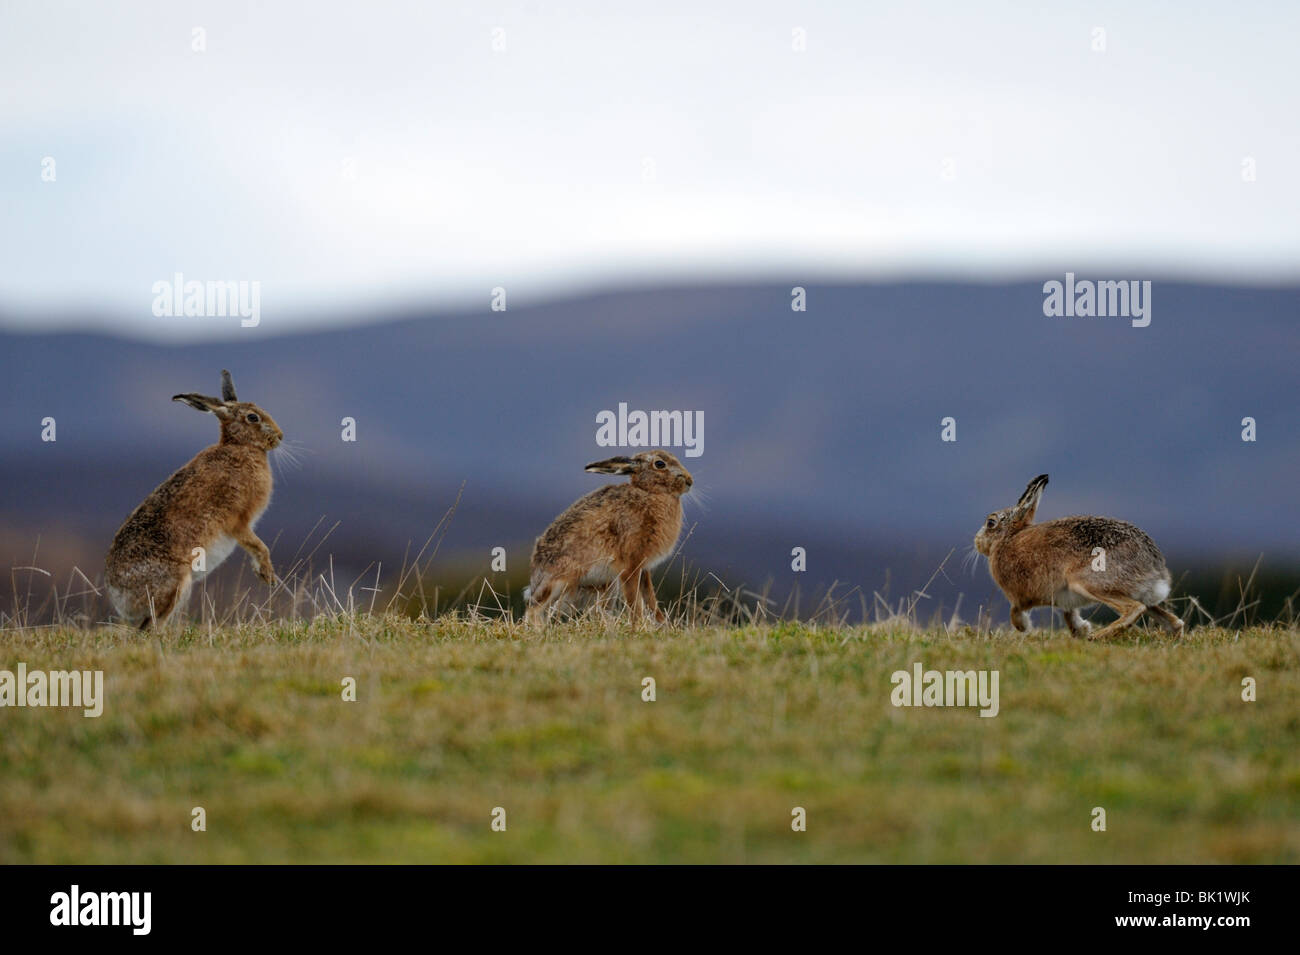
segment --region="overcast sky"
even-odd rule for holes
[[[1112,268],[1117,277],[1276,281],[1296,278],[1300,261],[1300,103],[1296,53],[1298,3],[672,3],[235,3],[5,1],[0,11],[0,324],[44,328],[62,322],[159,337],[214,335],[226,325],[152,315],[153,283],[171,278],[260,281],[263,332],[346,316],[373,317],[394,301],[486,306],[491,287],[506,286],[511,306],[595,285],[751,274],[796,283],[822,276],[954,275],[990,279]]]

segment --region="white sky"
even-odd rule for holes
[[[505,285],[512,307],[586,286],[700,277],[775,277],[782,281],[926,274],[995,279],[1116,268],[1126,277],[1288,282],[1300,274],[1300,72],[1295,65],[1300,3],[617,3],[340,3],[6,2],[0,9],[0,325],[47,328],[60,323],[166,337],[224,334],[221,320],[155,319],[150,286],[180,270],[187,279],[261,281],[263,331],[381,311],[394,301],[486,305],[491,287]],[[791,51],[792,28],[807,29],[807,52]],[[191,51],[191,28],[206,29],[206,53]],[[1242,182],[1242,158],[1255,158],[1258,181]],[[1106,52],[1091,51],[1093,27],[1106,29]],[[57,181],[40,180],[45,156],[56,159]],[[496,27],[504,30],[506,51],[491,48]]]

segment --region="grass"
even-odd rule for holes
[[[398,615],[355,614],[141,635],[110,627],[23,629],[0,634],[0,669],[101,669],[107,697],[103,717],[87,720],[78,709],[0,709],[0,861],[9,863],[468,862],[1294,863],[1300,860],[1300,631],[1285,628],[1198,629],[1176,644],[1161,632],[1134,630],[1109,645],[1076,641],[1061,633],[930,632],[898,624],[853,628],[787,623],[637,632],[618,624],[573,623],[530,638],[518,626],[459,615],[414,621]],[[1001,713],[988,720],[972,709],[892,707],[890,674],[920,661],[932,669],[998,669]],[[807,809],[807,832],[791,831],[791,809]],[[1246,675],[1257,680],[1257,703],[1240,699]],[[207,831],[191,831],[191,809],[206,809]],[[343,678],[356,678],[357,702],[342,701]],[[506,832],[490,829],[494,806],[506,809]],[[1107,832],[1091,831],[1092,809],[1107,812]],[[657,682],[655,702],[641,700],[645,676]]]

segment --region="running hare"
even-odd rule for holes
[[[652,613],[659,622],[666,618],[657,606],[650,571],[670,555],[680,533],[683,522],[681,496],[693,486],[693,477],[673,455],[663,450],[651,450],[630,457],[622,456],[586,465],[586,472],[631,475],[628,483],[606,485],[580,498],[557,518],[537,540],[532,554],[530,587],[524,592],[527,603],[526,622],[535,626],[562,598],[574,596],[578,588],[593,587],[608,589],[617,578],[629,610]]]
[[[1132,625],[1146,609],[1157,615],[1180,638],[1184,632],[1184,622],[1161,605],[1171,591],[1171,578],[1161,552],[1147,534],[1132,524],[1107,517],[1071,516],[1040,524],[1032,523],[1048,476],[1044,474],[1032,480],[1016,505],[990,514],[973,541],[977,550],[988,558],[991,575],[1011,603],[1011,622],[1018,631],[1029,629],[1028,610],[1049,605],[1061,608],[1072,635],[1087,636],[1092,628],[1079,614],[1079,608],[1102,602],[1118,612],[1120,618],[1097,632],[1093,638],[1106,638]]]
[[[267,413],[253,403],[238,402],[229,372],[222,370],[222,398],[193,394],[177,394],[174,398],[220,419],[220,442],[201,451],[148,496],[127,519],[116,534],[106,560],[106,584],[114,607],[126,621],[146,631],[151,625],[163,625],[186,600],[192,583],[217,567],[239,545],[255,558],[258,576],[269,584],[276,582],[269,551],[252,529],[271,499],[272,478],[266,452],[280,444],[284,434]],[[203,548],[201,569],[194,568],[199,554],[195,548]]]

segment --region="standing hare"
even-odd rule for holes
[[[585,495],[563,512],[536,541],[532,556],[530,586],[525,592],[527,624],[536,625],[563,598],[585,587],[610,588],[616,578],[621,584],[624,599],[630,611],[650,612],[661,623],[666,617],[657,605],[650,571],[670,556],[681,530],[683,520],[681,496],[693,486],[693,477],[672,454],[659,449],[588,464],[586,472],[631,475],[628,483],[607,485]]]
[[[1171,591],[1171,578],[1163,556],[1149,535],[1130,523],[1106,517],[1071,516],[1040,524],[1032,523],[1048,476],[1044,474],[1032,480],[1016,505],[990,514],[973,541],[978,552],[988,557],[991,576],[1011,603],[1011,622],[1018,631],[1029,629],[1028,610],[1049,605],[1062,609],[1069,631],[1076,636],[1087,636],[1092,628],[1079,614],[1079,608],[1102,602],[1117,612],[1120,618],[1097,632],[1094,639],[1106,638],[1131,626],[1146,609],[1159,616],[1178,638],[1184,634],[1184,622],[1161,605]]]
[[[116,534],[106,560],[106,581],[109,595],[119,615],[142,630],[165,623],[186,600],[192,583],[217,567],[239,545],[255,559],[258,576],[269,585],[275,581],[269,550],[252,528],[269,503],[273,481],[266,453],[280,444],[284,434],[268,414],[255,404],[238,401],[230,374],[223,370],[221,399],[192,393],[173,396],[200,411],[213,413],[220,420],[220,441],[200,452],[147,497],[128,518]]]

